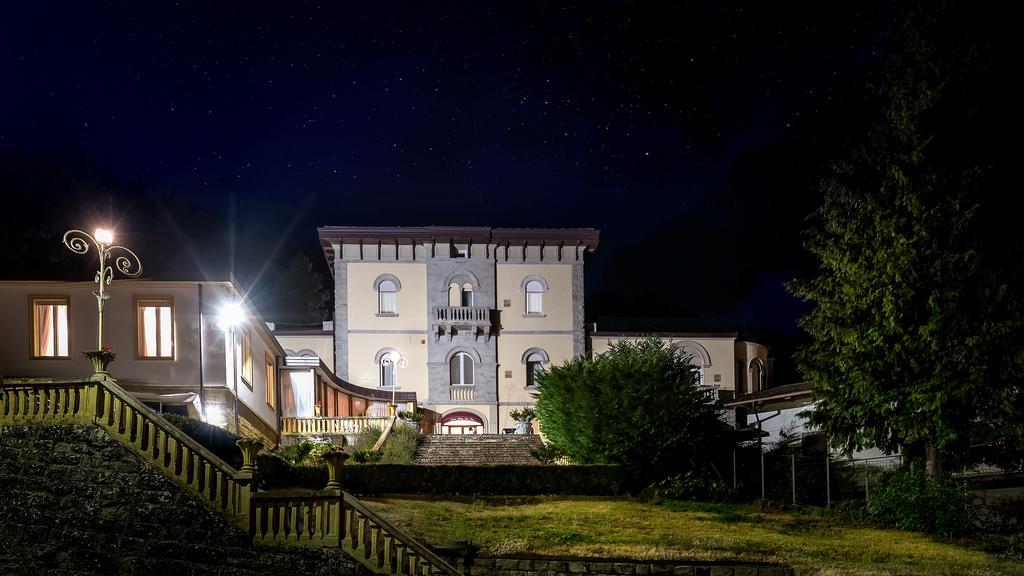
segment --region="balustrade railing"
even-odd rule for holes
[[[345,435],[351,435],[356,434],[372,426],[383,427],[388,421],[388,417],[281,417],[281,433],[285,435],[326,435],[330,434]]]
[[[457,401],[470,401],[474,400],[475,392],[475,386],[471,385],[470,386],[460,385],[454,385],[450,387],[450,400]]]
[[[345,454],[335,453],[336,458],[327,458],[330,480],[326,490],[276,490],[254,493],[255,457],[262,444],[259,440],[245,439],[238,441],[243,454],[243,468],[236,470],[155,413],[108,378],[98,380],[40,381],[4,383],[0,388],[0,425],[41,424],[95,424],[197,496],[205,504],[226,516],[251,534],[255,544],[340,548],[375,573],[399,576],[462,576],[458,571],[421,544],[375,514],[356,498],[338,488]],[[364,418],[363,421],[378,420],[387,424],[388,418]]]
[[[449,306],[447,307],[434,307],[435,320],[441,323],[464,323],[472,325],[491,325],[491,308],[471,306],[467,307],[461,306]]]

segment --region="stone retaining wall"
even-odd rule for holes
[[[465,576],[793,576],[793,569],[784,566],[761,564],[720,563],[664,561],[641,562],[625,560],[536,558],[475,558]]]

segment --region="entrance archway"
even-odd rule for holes
[[[441,422],[441,434],[463,435],[464,434],[484,434],[484,424],[483,419],[479,416],[470,412],[464,411],[456,411],[443,416]]]

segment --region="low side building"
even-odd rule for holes
[[[253,307],[247,305],[239,290],[230,282],[117,280],[110,286],[103,317],[103,343],[118,355],[108,370],[121,386],[154,409],[198,417],[233,431],[237,428],[242,435],[261,435],[269,445],[278,443],[279,370],[284,364],[285,353]],[[93,282],[0,281],[0,314],[5,320],[4,346],[0,347],[0,374],[8,385],[22,378],[54,378],[81,377],[92,373],[93,367],[81,352],[97,348],[97,305]],[[223,306],[235,302],[242,310],[236,327],[226,331],[218,322]]]
[[[605,354],[614,343],[621,341],[636,341],[651,337],[660,339],[677,347],[689,356],[700,384],[716,390],[720,401],[727,402],[739,395],[762,390],[770,386],[768,366],[768,349],[764,345],[739,339],[736,332],[707,333],[646,332],[602,332],[595,329],[589,336],[589,350],[592,355]]]

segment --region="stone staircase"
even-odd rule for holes
[[[423,465],[537,465],[541,463],[531,456],[530,450],[544,446],[541,437],[537,435],[488,434],[482,435],[445,435],[433,434],[423,436],[414,456],[413,463]]]

